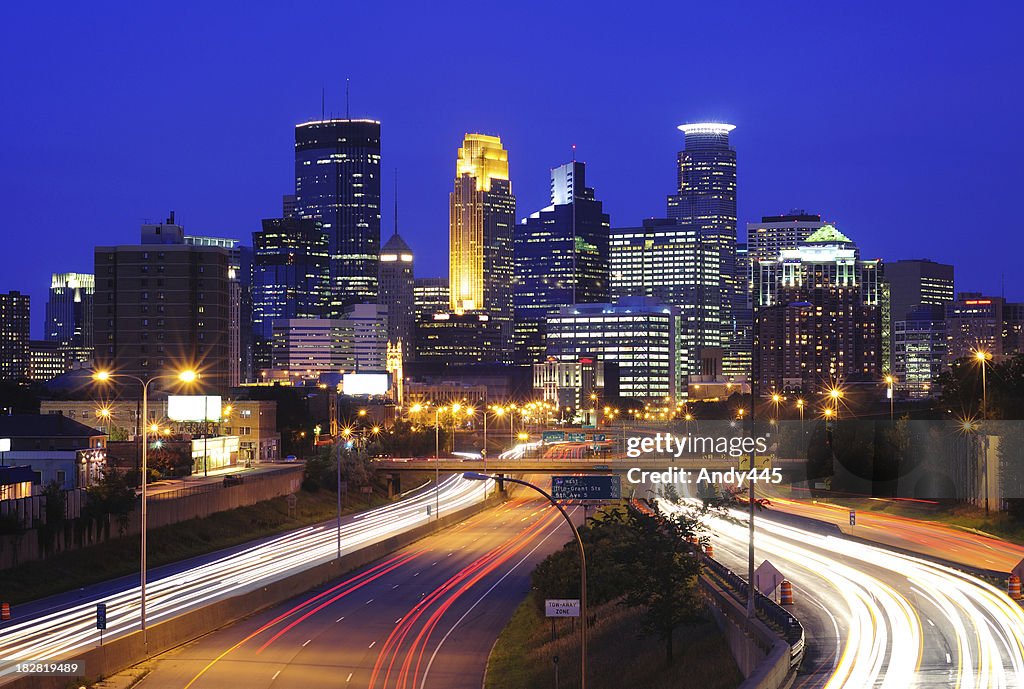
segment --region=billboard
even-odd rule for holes
[[[168,418],[174,421],[187,422],[220,421],[222,413],[222,396],[182,395],[168,395]]]
[[[388,373],[345,373],[342,380],[342,394],[355,396],[366,395],[386,395],[390,389]]]

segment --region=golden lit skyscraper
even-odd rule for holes
[[[450,198],[450,306],[455,312],[484,311],[501,326],[501,344],[494,360],[508,360],[512,347],[512,287],[514,263],[513,242],[515,203],[508,172],[508,153],[503,147],[499,137],[480,134],[466,134],[462,147],[458,151],[457,174]]]

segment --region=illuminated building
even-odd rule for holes
[[[446,311],[423,316],[417,323],[416,339],[417,345],[417,358],[418,362],[455,363],[493,363],[493,353],[499,348],[502,335],[501,326],[486,313],[480,311],[464,312],[454,312]]]
[[[513,288],[514,266],[513,237],[516,202],[509,178],[508,155],[499,137],[472,133],[466,135],[458,153],[456,177],[450,199],[450,248],[449,263],[450,309],[457,313],[478,311],[487,314],[489,326],[497,326],[500,335],[490,352],[484,354],[484,359],[490,361],[511,361],[513,340]]]
[[[608,271],[609,216],[602,211],[602,203],[595,199],[594,189],[585,186],[585,163],[574,161],[551,170],[551,205],[531,215],[515,227],[515,338],[516,354],[522,363],[532,364],[543,361],[546,347],[544,325],[549,311],[576,303],[600,303],[610,301],[610,289]]]
[[[54,273],[51,278],[51,285],[46,306],[45,340],[58,343],[65,352],[67,361],[87,361],[92,359],[94,343],[93,317],[95,280],[93,275],[80,273]]]
[[[882,372],[880,261],[859,261],[856,247],[852,241],[829,224],[812,234],[798,249],[781,250],[778,259],[758,262],[757,294],[760,308],[756,313],[755,329],[758,381],[762,396],[772,392],[809,394],[842,381],[878,381]]]
[[[366,119],[331,119],[304,123],[295,126],[295,212],[300,218],[318,220],[328,236],[331,292],[327,316],[338,317],[346,306],[362,302],[374,302],[377,298],[378,260],[380,249],[380,122]]]
[[[554,357],[548,357],[545,362],[533,364],[533,391],[542,399],[559,407],[570,407],[576,410],[593,407],[595,403],[594,394],[600,400],[618,398],[618,366],[590,357],[582,357],[576,362],[560,361]]]
[[[258,370],[271,367],[271,343],[273,336],[273,321],[277,319],[295,319],[322,318],[326,313],[330,288],[328,238],[317,220],[293,218],[263,219],[261,230],[253,233],[252,293],[253,297],[253,335],[255,343],[255,365]]]
[[[357,372],[385,372],[387,365],[387,315],[385,307],[375,304],[354,304],[347,308],[340,319],[274,319],[273,324],[272,349],[272,372],[303,379],[318,379],[322,373]]]
[[[954,267],[925,259],[917,260],[902,260],[884,264],[884,276],[889,294],[889,308],[892,324],[908,318],[910,313],[921,306],[944,306],[954,300]],[[896,363],[895,328],[892,332],[891,368],[894,371],[903,365]]]
[[[414,254],[406,243],[396,232],[387,242],[381,251],[379,267],[379,303],[388,308],[388,341],[392,343],[402,342],[402,352],[411,356],[414,346],[416,306],[415,299]]]
[[[679,322],[679,310],[649,297],[625,297],[615,304],[578,304],[562,308],[547,317],[547,355],[561,362],[578,362],[582,357],[617,364],[619,372],[619,390],[622,397],[653,398],[676,397],[679,376],[676,351]]]
[[[417,322],[424,316],[449,310],[450,300],[448,277],[425,277],[414,279],[415,318]]]
[[[47,340],[29,340],[29,371],[28,378],[33,381],[44,382],[49,381],[65,373],[71,369],[72,363],[70,351],[59,342]]]
[[[231,364],[229,337],[231,318],[231,258],[229,250],[220,246],[199,246],[185,244],[183,227],[174,223],[173,213],[165,223],[143,225],[141,243],[137,245],[99,246],[94,250],[96,283],[94,316],[96,367],[145,379],[194,366],[201,373],[196,389],[221,389],[229,385]],[[133,386],[125,386],[121,394],[138,395],[142,393]]]
[[[893,347],[894,365],[892,372],[896,380],[895,389],[898,395],[919,399],[936,395],[939,391],[934,383],[946,365],[946,329],[944,307],[939,305],[919,305],[908,312],[904,317],[893,322]]]
[[[716,309],[710,303],[695,314],[696,320],[687,319],[688,326],[693,329],[696,348],[721,346],[723,350],[723,366],[734,372],[744,373],[741,362],[749,360],[751,341],[744,338],[750,331],[736,325],[736,310],[744,309],[745,301],[742,281],[736,278],[735,263],[737,234],[736,223],[736,154],[729,141],[729,134],[736,128],[730,124],[707,122],[679,125],[685,137],[684,149],[677,156],[677,191],[668,197],[667,215],[681,224],[693,226],[697,240],[703,247],[718,252],[719,275],[715,282],[706,286],[707,290],[717,290],[718,296]]]
[[[973,292],[962,292],[957,295],[957,299],[945,305],[945,313],[947,352],[947,364],[952,365],[956,360],[973,356],[978,351],[987,352],[996,361],[1021,351],[1021,333],[1024,328],[1020,320],[1024,313],[1024,305],[1007,303],[1003,297],[989,296]]]
[[[772,216],[762,216],[760,223],[747,223],[747,244],[750,261],[776,260],[782,250],[796,249],[809,237],[823,226],[820,214],[812,214],[798,208],[787,214]]]
[[[11,291],[7,293],[0,293],[0,380],[11,381],[26,379],[30,372],[30,296],[17,291]]]

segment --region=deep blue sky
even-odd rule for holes
[[[733,142],[738,152],[740,224],[798,206],[820,212],[860,244],[866,255],[888,259],[927,257],[956,263],[958,288],[998,292],[1003,274],[1008,298],[1023,299],[1021,210],[1024,152],[1024,58],[1016,44],[1024,15],[1018,3],[825,3],[671,2],[283,3],[123,3],[7,3],[1,13],[0,199],[6,260],[0,287],[31,292],[35,336],[40,330],[50,271],[91,271],[94,244],[137,242],[139,223],[175,211],[188,232],[248,237],[262,218],[280,215],[280,196],[293,188],[293,124],[319,115],[321,87],[326,87],[328,114],[344,115],[344,79],[351,78],[352,114],[382,120],[385,236],[392,226],[392,169],[400,169],[401,231],[417,254],[417,275],[447,274],[447,203],[457,146],[466,130],[500,134],[508,150],[520,217],[547,204],[548,168],[568,160],[572,142],[588,165],[588,178],[617,226],[664,214],[665,196],[675,185],[675,153],[683,146],[677,123],[707,119],[734,122]]]

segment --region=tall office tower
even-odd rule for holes
[[[723,375],[720,318],[721,301],[720,282],[720,252],[717,247],[700,239],[701,231],[691,224],[681,225],[671,219],[646,219],[640,227],[612,229],[609,244],[611,294],[617,304],[629,296],[646,296],[677,308],[681,314],[676,353],[680,375],[719,378]],[[687,380],[681,380],[678,389],[681,395],[685,394]]]
[[[251,339],[251,296],[250,273],[248,264],[244,266],[243,254],[247,254],[249,248],[241,246],[241,240],[223,237],[192,235],[185,234],[183,239],[186,245],[224,248],[229,252],[229,326],[228,335],[229,357],[228,384],[236,387],[244,380],[242,371],[252,366],[245,361],[249,351],[248,344]]]
[[[282,196],[282,218],[288,219],[297,217],[297,197],[293,194],[287,194]]]
[[[946,329],[944,307],[939,305],[920,305],[913,308],[902,317],[893,321],[893,345],[894,365],[892,371],[897,381],[896,390],[898,394],[913,399],[920,399],[932,396],[938,392],[934,383],[946,365]]]
[[[328,235],[321,228],[318,220],[293,218],[263,219],[261,230],[253,233],[253,250],[252,279],[254,368],[258,371],[271,367],[271,345],[273,337],[273,321],[277,319],[298,319],[321,318],[326,316],[330,286]]]
[[[198,390],[223,389],[230,384],[231,361],[229,339],[231,316],[231,253],[226,247],[185,244],[183,227],[175,224],[173,214],[165,223],[143,225],[141,241],[139,245],[99,246],[94,249],[96,284],[94,319],[97,367],[146,379],[158,375],[167,375],[186,368],[194,368],[201,373]],[[135,395],[139,391],[126,387],[125,391]]]
[[[755,324],[758,381],[762,396],[772,392],[809,394],[846,381],[868,381],[877,383],[882,371],[880,283],[880,261],[858,261],[856,247],[850,239],[827,225],[809,237],[799,249],[781,250],[778,259],[759,262],[758,297],[760,305]]]
[[[608,248],[610,223],[592,189],[585,185],[585,163],[574,161],[551,170],[551,204],[523,220],[515,229],[515,276],[514,303],[516,360],[525,364],[543,362],[545,358],[545,317],[550,311],[577,303],[607,303],[610,299]]]
[[[905,320],[910,312],[921,306],[944,306],[954,300],[954,266],[925,259],[902,260],[884,264],[884,276],[889,292],[889,302],[891,319],[893,323]],[[892,351],[891,371],[896,369],[895,345]],[[893,331],[893,343],[896,335]]]
[[[322,373],[361,372],[385,372],[387,351],[387,318],[385,308],[375,304],[357,304],[348,308],[341,319],[276,319],[273,323],[272,348],[272,368],[276,372],[300,378],[315,379]]]
[[[29,340],[29,369],[28,378],[33,381],[42,382],[47,382],[65,373],[71,368],[70,351],[58,341],[46,340]]]
[[[627,297],[614,304],[579,304],[559,309],[547,316],[547,354],[562,362],[579,362],[583,357],[618,364],[620,392],[622,396],[640,399],[664,399],[667,395],[675,399],[680,381],[676,351],[680,315],[678,309],[648,297]]]
[[[86,361],[92,359],[94,342],[93,317],[95,280],[93,275],[80,273],[54,273],[51,278],[51,282],[46,309],[45,340],[58,343],[68,361]]]
[[[406,243],[396,231],[386,243],[381,252],[378,277],[379,295],[378,303],[388,308],[388,341],[392,343],[402,342],[402,356],[410,360],[414,351],[415,324],[416,312],[414,267],[414,255]]]
[[[0,293],[0,380],[15,381],[28,378],[30,371],[30,297],[16,290],[8,293]]]
[[[300,218],[318,220],[327,233],[329,243],[331,292],[328,314],[337,318],[348,305],[377,300],[378,259],[380,251],[380,122],[373,120],[333,119],[303,123],[295,127],[295,211]]]
[[[760,223],[747,223],[747,244],[750,263],[757,261],[777,259],[782,250],[799,248],[805,240],[822,227],[821,216],[798,209],[787,214],[772,216],[762,216]]]
[[[447,277],[423,277],[414,279],[415,318],[417,322],[424,316],[449,310],[450,300],[449,282]]]
[[[510,362],[513,349],[513,290],[514,266],[513,233],[516,204],[509,179],[508,152],[503,148],[499,137],[468,132],[458,152],[456,177],[450,199],[450,253],[449,266],[450,308],[456,312],[482,311],[488,315],[491,323],[497,325],[500,334],[493,351],[483,354],[483,361]]]
[[[1007,304],[1003,297],[987,296],[974,292],[960,292],[955,300],[945,305],[945,319],[947,334],[947,366],[959,359],[973,356],[978,351],[988,352],[996,360],[1002,360],[1005,356],[1015,353],[1019,342],[1019,327],[1015,327],[1012,319],[1020,314],[1020,306]]]

